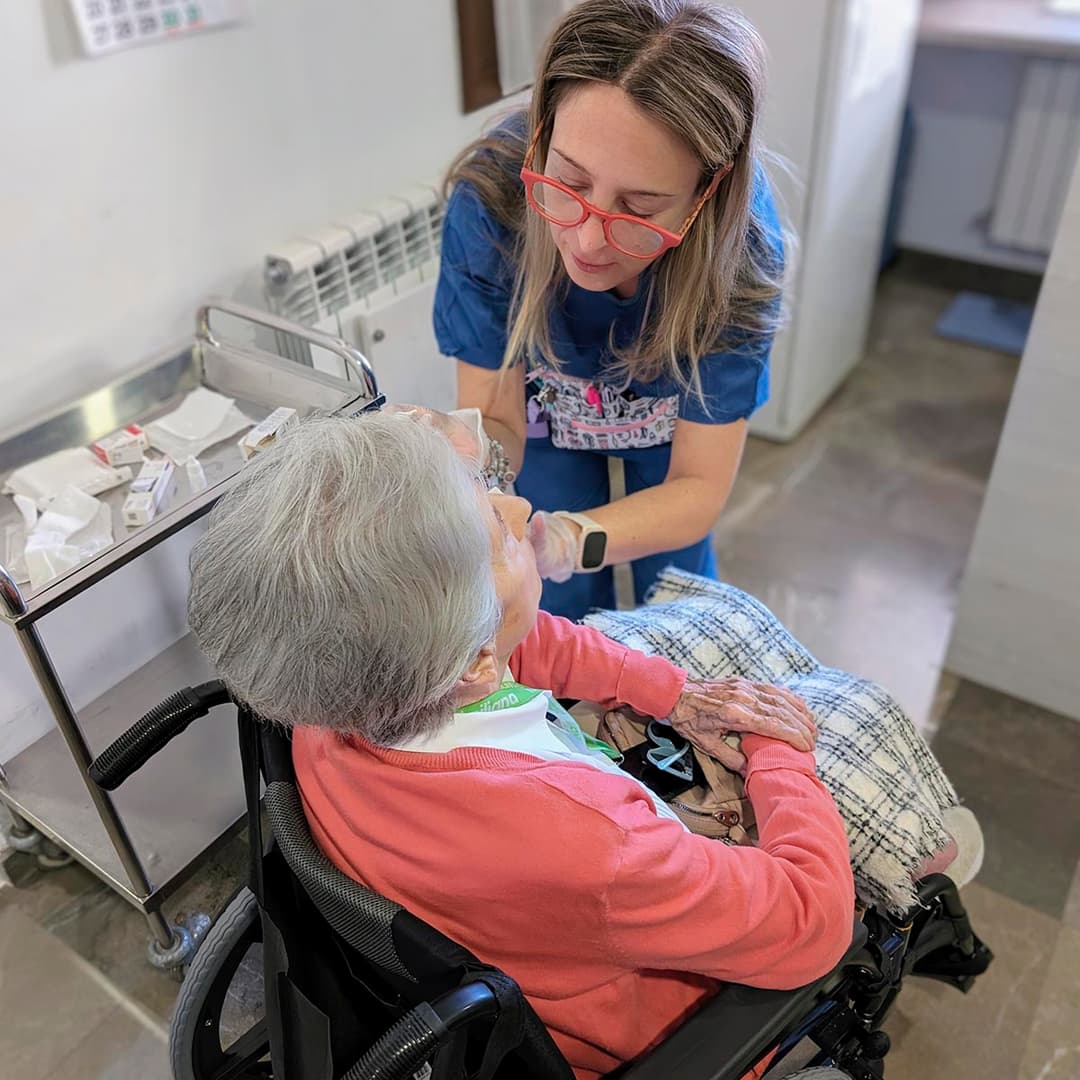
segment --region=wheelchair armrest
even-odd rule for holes
[[[834,990],[844,977],[844,969],[858,957],[868,934],[862,923],[857,921],[852,945],[836,968],[815,982],[791,991],[764,990],[736,984],[724,984],[718,993],[659,1046],[619,1074],[621,1080],[668,1080],[676,1076],[683,1080],[739,1080],[805,1018],[819,1002]]]

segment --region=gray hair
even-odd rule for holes
[[[444,436],[406,415],[373,415],[352,419],[322,416],[304,420],[247,466],[210,515],[208,531],[192,550],[188,619],[194,635],[232,693],[264,717],[289,725],[314,724],[388,745],[437,729],[453,715],[453,689],[481,648],[494,637],[501,617],[491,566],[491,537],[477,504],[477,483]]]

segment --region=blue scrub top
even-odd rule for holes
[[[551,313],[551,337],[560,362],[558,371],[526,386],[530,422],[544,397],[537,391],[554,380],[561,380],[560,406],[548,410],[548,416],[563,416],[564,431],[572,427],[586,433],[608,426],[602,447],[576,446],[557,432],[554,418],[549,433],[543,413],[529,428],[524,465],[515,485],[538,510],[587,510],[609,502],[607,456],[624,459],[627,494],[662,483],[668,470],[675,419],[717,425],[747,418],[768,399],[771,335],[746,336],[735,348],[702,356],[699,367],[702,394],[682,388],[671,376],[616,385],[607,376],[612,360],[610,341],[624,347],[640,333],[646,305],[650,271],[644,271],[636,296],[622,299],[613,293],[584,290],[571,282]],[[474,188],[459,183],[448,202],[443,229],[441,266],[434,307],[434,325],[441,353],[491,371],[501,367],[506,345],[514,269],[510,259],[514,239],[486,208]],[[545,583],[542,604],[548,611],[580,619],[590,608],[615,606],[610,568],[598,574],[576,575],[566,584]],[[640,603],[664,566],[672,565],[714,577],[711,537],[689,548],[634,561],[635,594]],[[782,234],[770,186],[763,169],[757,166],[752,198],[768,255],[780,267],[783,259]],[[621,434],[651,409],[653,418],[638,433]]]
[[[458,184],[447,205],[443,231],[440,275],[434,303],[434,328],[441,353],[489,370],[500,368],[508,336],[508,319],[514,271],[507,254],[514,244],[508,230],[495,220],[470,184]],[[640,334],[650,275],[643,273],[636,296],[622,299],[613,293],[588,291],[569,281],[565,298],[557,303],[551,315],[552,341],[564,375],[602,382],[611,360],[609,334],[623,347]],[[705,354],[699,364],[703,400],[666,375],[650,382],[632,381],[628,389],[639,397],[678,397],[678,417],[700,423],[722,424],[749,417],[768,399],[771,335],[760,335],[732,350]],[[764,240],[777,267],[783,263],[782,234],[771,189],[763,168],[757,166],[753,196],[756,217],[764,227]],[[656,447],[662,455],[670,448]]]

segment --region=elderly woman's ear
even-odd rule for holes
[[[501,684],[503,672],[499,670],[493,641],[483,647],[458,682],[455,692],[455,706],[461,708],[481,700],[496,692]]]

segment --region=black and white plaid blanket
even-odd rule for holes
[[[949,842],[942,825],[942,811],[959,803],[955,791],[910,719],[884,690],[872,682],[820,664],[760,602],[737,588],[670,568],[662,574],[644,607],[628,612],[597,612],[584,621],[622,644],[671,660],[699,679],[718,679],[737,676],[787,687],[799,694],[813,710],[819,726],[816,756],[820,777],[832,794],[847,826],[857,893],[862,901],[896,911],[908,910],[915,902],[911,872]]]

